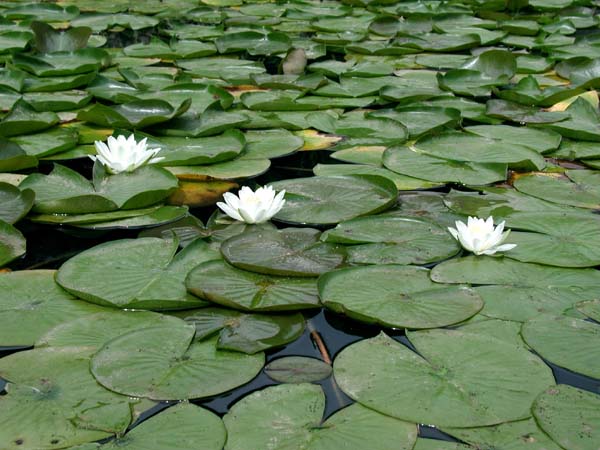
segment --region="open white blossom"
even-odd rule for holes
[[[227,191],[223,196],[225,203],[218,201],[217,206],[230,217],[236,220],[251,224],[256,224],[263,223],[269,220],[282,208],[285,203],[285,189],[277,193],[269,184],[268,186],[259,188],[254,192],[252,189],[246,186],[242,187],[238,193],[239,197]]]
[[[447,227],[452,236],[459,241],[463,248],[477,255],[492,255],[496,253],[510,250],[516,246],[516,244],[505,244],[501,245],[509,235],[510,229],[503,233],[505,222],[503,221],[496,227],[494,227],[493,217],[489,216],[486,220],[474,217],[468,217],[467,225],[461,221],[455,221],[456,228]]]
[[[137,143],[133,134],[126,139],[124,135],[120,135],[116,138],[109,136],[107,142],[108,145],[100,141],[95,141],[95,145],[97,152],[97,156],[93,155],[89,155],[92,160],[98,160],[105,168],[108,173],[113,174],[117,174],[123,172],[131,172],[143,165],[147,163],[152,164],[165,158],[155,156],[161,149],[159,148],[147,149],[146,137]]]

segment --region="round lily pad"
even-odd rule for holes
[[[416,439],[417,430],[415,425],[385,416],[357,404],[352,405],[337,412],[326,421],[321,423],[325,402],[324,394],[318,385],[304,384],[285,384],[271,387],[252,393],[234,405],[224,419],[228,434],[225,450],[281,450],[293,448],[299,450],[336,450],[342,448],[349,450],[362,450],[366,448],[376,448],[380,450],[408,450],[412,448]]]
[[[154,326],[133,331],[110,341],[93,356],[90,368],[97,381],[110,390],[131,396],[144,397],[156,400],[169,400],[207,397],[225,392],[248,382],[262,369],[264,362],[264,354],[247,355],[242,353],[216,350],[216,338],[199,342],[194,340],[195,326],[182,324],[177,326]]]
[[[282,230],[258,229],[251,228],[238,235],[225,240],[221,246],[221,251],[227,262],[239,268],[259,273],[288,276],[315,276],[333,269],[342,264],[345,258],[344,247],[319,241],[320,232],[314,229],[306,228],[287,228]]]
[[[217,348],[227,350],[233,350],[251,354],[271,348],[283,345],[296,339],[303,333],[305,321],[301,314],[270,315],[264,314],[246,314],[238,311],[222,308],[203,308],[195,310],[188,310],[174,314],[184,319],[196,327],[195,339],[199,340],[218,334]]]
[[[24,217],[31,208],[33,204],[35,193],[31,190],[27,189],[21,190],[19,188],[7,183],[0,182],[0,220],[10,224],[14,224],[19,220]]]
[[[534,319],[524,323],[522,329],[523,340],[543,357],[553,363],[579,373],[595,378],[600,378],[600,362],[598,356],[598,349],[600,345],[600,325],[583,320],[564,316],[544,316],[538,319]]]
[[[181,450],[196,450],[200,442],[203,450],[221,450],[226,440],[226,431],[222,420],[215,414],[203,408],[187,403],[182,403],[171,407],[150,418],[134,428],[122,437],[116,439],[101,446],[100,450],[116,450],[120,449],[133,450],[162,450],[167,448]]]
[[[334,375],[338,384],[345,393],[362,404],[388,415],[412,422],[432,424],[439,426],[468,427],[485,426],[531,417],[530,406],[537,394],[546,387],[555,383],[551,370],[537,357],[523,348],[486,336],[454,330],[429,330],[409,334],[409,338],[420,354],[415,353],[383,334],[371,339],[361,341],[345,348],[334,361]]]
[[[182,321],[176,318],[147,311],[130,311],[108,310],[107,311],[93,314],[60,324],[38,339],[35,344],[36,348],[43,347],[78,347],[82,352],[86,351],[91,355],[101,348],[108,341],[133,330],[146,327],[172,324],[175,326]]]
[[[389,264],[341,269],[327,273],[319,279],[319,294],[325,306],[335,311],[367,323],[376,323],[390,327],[418,329],[440,327],[463,321],[476,314],[483,306],[483,301],[474,290],[461,286],[451,286],[432,282],[429,277],[429,270],[422,268]]]
[[[228,307],[245,311],[282,311],[320,307],[316,283],[314,279],[303,277],[284,277],[259,274],[237,269],[221,261],[209,261],[199,265],[191,271],[186,281],[188,290],[199,297]]]
[[[10,382],[6,385],[7,396],[1,397],[0,417],[4,426],[0,428],[0,441],[9,448],[46,449],[62,448],[108,437],[112,434],[124,432],[131,420],[130,399],[105,389],[96,382],[89,371],[89,358],[85,352],[81,352],[76,347],[67,349],[37,349],[13,354],[0,360],[0,376]]]
[[[61,288],[54,280],[55,271],[49,270],[28,270],[0,274],[0,321],[2,325],[0,329],[0,346],[32,346],[38,338],[59,324],[82,317],[103,311],[105,309],[76,299],[70,294]]]
[[[151,309],[178,309],[201,306],[206,303],[188,294],[185,288],[184,281],[190,269],[202,262],[220,257],[204,242],[199,239],[175,255],[178,245],[177,241],[157,238],[142,238],[112,241],[102,244],[80,253],[63,264],[56,277],[57,281],[63,288],[84,300],[102,305],[126,308]]]
[[[354,245],[348,248],[349,260],[354,263],[367,264],[423,264],[446,259],[456,254],[460,249],[456,242],[447,231],[431,221],[414,218],[387,215],[385,216],[372,216],[353,219],[340,223],[333,229],[329,230],[322,235],[321,239],[326,242],[346,244],[365,244],[363,245]]]
[[[600,441],[600,397],[596,394],[565,385],[560,385],[549,388],[538,396],[533,405],[532,410],[535,418],[541,429],[563,448],[571,450],[596,450]]]
[[[371,175],[349,175],[347,176],[323,176],[294,179],[277,182],[272,184],[273,188],[277,190],[286,190],[286,203],[282,209],[274,218],[286,222],[304,224],[333,224],[359,216],[371,214],[387,209],[396,201],[397,189],[392,181],[382,177]]]
[[[600,300],[596,299],[597,300],[593,300],[581,302],[576,305],[577,310],[588,317],[600,323]]]
[[[321,360],[314,358],[299,356],[289,356],[276,359],[266,365],[264,371],[270,378],[283,383],[301,383],[318,381],[326,378],[330,376],[332,372],[332,366]]]

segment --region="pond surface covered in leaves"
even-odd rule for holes
[[[596,0],[476,0],[459,2],[370,0],[247,2],[237,0],[63,1],[54,2],[0,1],[0,267],[0,449],[287,450],[459,450],[466,449],[597,450],[600,439],[600,205],[600,38]],[[229,218],[215,206],[225,193],[267,185],[285,193],[285,203],[269,222],[249,224]],[[448,229],[469,217],[490,218],[510,229],[507,251],[477,256],[463,249]],[[131,134],[159,159],[119,173],[96,157],[97,142]]]

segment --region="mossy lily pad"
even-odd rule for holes
[[[551,371],[540,359],[523,348],[489,337],[452,330],[429,330],[409,334],[409,338],[420,354],[415,353],[382,333],[378,337],[361,341],[345,348],[334,361],[334,373],[336,381],[343,391],[360,403],[381,412],[404,420],[432,424],[439,426],[470,427],[491,425],[531,417],[530,407],[538,392],[555,383]],[[421,389],[406,389],[418,384]]]
[[[331,271],[319,278],[319,294],[325,306],[335,311],[368,323],[377,323],[388,327],[417,329],[439,327],[463,321],[476,314],[484,305],[478,294],[468,288],[433,283],[430,279],[428,270],[415,267],[386,264],[366,267],[357,267]]]
[[[248,382],[261,370],[264,362],[264,354],[247,355],[237,352],[217,350],[215,338],[199,342],[194,340],[195,326],[183,324],[176,326],[154,326],[133,331],[110,341],[94,355],[90,368],[97,381],[110,390],[131,396],[142,397],[158,400],[170,400],[206,397],[222,393]]]
[[[176,241],[156,238],[140,238],[119,240],[102,244],[80,253],[63,264],[57,275],[57,282],[71,293],[90,302],[102,305],[123,308],[152,309],[178,309],[202,306],[205,302],[186,293],[183,281],[190,270],[199,263],[220,257],[200,239],[175,255],[178,245]],[[102,277],[97,277],[100,272]]]

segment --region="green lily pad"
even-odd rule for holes
[[[0,432],[0,440],[12,448],[62,448],[108,437],[116,433],[122,433],[131,421],[130,399],[105,389],[96,382],[89,371],[89,357],[84,353],[80,353],[76,347],[71,349],[38,349],[16,353],[2,359],[0,363],[0,377],[10,381],[6,387],[7,395],[2,398],[3,407],[0,411],[0,416],[5,425]],[[32,372],[31,367],[37,368]]]
[[[577,310],[597,322],[600,322],[600,300],[591,300],[587,301],[581,302],[576,305]]]
[[[463,444],[452,442],[435,439],[418,438],[415,446],[412,450],[473,450],[474,448],[470,446]],[[87,449],[80,449],[83,450],[89,450]]]
[[[31,190],[27,189],[22,190],[8,183],[0,182],[0,220],[9,224],[14,224],[24,217],[29,211],[33,204],[35,194]]]
[[[513,213],[508,220],[508,226],[514,229],[525,230],[531,232],[516,231],[512,232],[507,242],[518,245],[505,255],[524,262],[532,262],[554,266],[565,267],[592,267],[600,264],[600,251],[597,255],[595,250],[600,244],[600,221],[592,215],[586,214],[550,213],[536,212],[538,213]]]
[[[219,350],[216,347],[216,338],[199,342],[193,340],[195,326],[182,324],[177,326],[157,326],[144,328],[130,332],[112,340],[94,355],[91,362],[90,369],[97,381],[102,385],[113,391],[136,397],[144,397],[156,400],[170,400],[206,397],[222,393],[248,382],[263,368],[264,354],[247,355],[242,353]]]
[[[55,164],[53,171],[48,175],[32,174],[20,184],[21,189],[28,188],[34,191],[36,195],[36,201],[33,208],[35,212],[46,213],[81,214],[88,213],[113,211],[117,209],[136,209],[143,208],[161,201],[171,193],[177,186],[177,179],[166,170],[151,165],[143,166],[132,172],[125,172],[114,175],[109,175],[97,172],[93,183],[76,172],[61,165]]]
[[[224,306],[244,311],[286,311],[320,307],[315,280],[310,278],[269,276],[241,270],[232,267],[221,261],[210,261],[196,266],[189,274],[186,281],[188,290],[199,297]]]
[[[271,164],[270,159],[255,159],[248,155],[243,155],[232,160],[209,165],[185,166],[178,166],[166,167],[167,170],[182,180],[205,180],[213,178],[219,180],[235,180],[255,177],[267,172]]]
[[[160,216],[165,212],[172,211],[173,207],[156,205],[146,208],[140,209],[112,211],[108,212],[80,214],[32,214],[27,218],[33,222],[52,224],[64,224],[78,226],[92,225],[101,227],[103,223],[114,223],[114,222],[143,216],[146,218],[151,214],[158,212]]]
[[[138,129],[165,122],[183,114],[191,106],[191,98],[182,102],[178,107],[174,107],[169,103],[163,100],[138,100],[114,106],[107,106],[97,103],[85,110],[80,111],[76,117],[80,120],[90,122],[102,126],[114,128]]]
[[[333,224],[358,216],[372,214],[389,208],[396,200],[397,190],[393,182],[383,177],[368,175],[349,175],[351,176],[320,177],[292,179],[272,183],[273,188],[277,190],[286,189],[286,203],[282,209],[274,218],[286,222],[305,224]]]
[[[585,288],[577,287],[528,287],[505,285],[491,285],[487,286],[479,286],[474,288],[484,301],[485,305],[480,314],[490,317],[506,320],[523,322],[537,317],[541,314],[560,315],[578,302],[587,299],[596,297],[600,295],[600,287],[589,287]]]
[[[10,224],[0,220],[0,268],[22,255],[26,253],[26,240],[20,231]]]
[[[478,136],[468,133],[451,132],[433,136],[429,136],[419,139],[414,145],[415,149],[430,156],[458,161],[485,163],[507,163],[511,165],[526,164],[539,169],[545,167],[544,159],[539,153],[532,149],[523,145],[513,143],[509,145],[505,142]]]
[[[508,85],[494,90],[496,95],[505,100],[510,101],[529,106],[534,105],[545,107],[549,107],[557,103],[584,92],[583,89],[575,87],[566,87],[562,85],[546,87],[543,90],[534,76],[529,76],[522,79],[515,85]]]
[[[518,127],[503,125],[479,125],[475,126],[466,127],[465,131],[487,138],[503,141],[507,145],[513,142],[517,142],[521,145],[531,148],[543,154],[556,149],[559,145],[561,141],[561,135],[550,130],[530,128],[528,127]]]
[[[275,230],[261,229],[255,230],[251,228],[240,234],[224,241],[221,246],[221,252],[226,261],[238,268],[254,272],[273,275],[292,276],[317,276],[341,265],[346,257],[343,247],[319,241],[320,231],[308,228],[288,228],[281,230]]]
[[[386,110],[370,113],[369,117],[387,117],[398,121],[407,127],[410,139],[415,139],[427,133],[437,132],[442,130],[455,128],[459,122],[461,117],[458,110],[450,108],[415,106],[406,106],[392,110]]]
[[[304,317],[300,314],[273,315],[259,314],[245,314],[237,311],[214,307],[182,312],[175,314],[196,326],[195,340],[200,340],[218,334],[217,349],[230,350],[251,354],[286,344],[298,338],[304,332]]]
[[[552,441],[537,425],[533,419],[530,419],[521,421],[511,422],[490,427],[472,428],[444,428],[443,431],[457,438],[474,446],[474,448],[517,448],[536,450],[559,450],[562,448]]]
[[[7,31],[3,32],[0,32],[0,54],[16,52],[24,50],[33,37],[31,32],[26,31],[22,32],[18,31]],[[14,56],[18,57],[18,54],[14,55]]]
[[[84,107],[91,101],[92,96],[84,91],[72,90],[52,93],[40,92],[31,92],[24,95],[24,100],[32,106],[35,110],[40,112],[51,111],[70,111]]]
[[[48,53],[32,56],[28,56],[20,54],[13,56],[13,63],[16,67],[26,71],[38,77],[56,77],[76,75],[91,72],[95,72],[110,64],[110,57],[106,50],[93,48],[85,48],[67,52],[56,52]]]
[[[226,440],[226,432],[223,422],[216,414],[192,404],[182,403],[173,406],[150,418],[134,428],[123,436],[102,445],[99,449],[106,450],[131,449],[160,450],[166,448],[182,450],[190,450],[201,441],[203,450],[221,450]]]
[[[469,256],[469,257],[452,259],[439,264],[431,271],[431,277],[435,282],[446,283],[464,283],[488,285],[493,284],[499,284],[522,287],[596,287],[600,284],[600,273],[593,269],[583,269],[561,268],[520,262],[506,258],[497,258]]]
[[[252,61],[241,59],[214,57],[203,58],[182,60],[177,60],[177,65],[193,75],[199,77],[204,77],[212,79],[222,79],[234,84],[246,84],[251,83],[251,75],[260,74],[267,72],[264,66],[260,61]]]
[[[320,296],[324,305],[335,311],[367,323],[375,323],[390,327],[419,329],[440,327],[463,321],[476,314],[483,306],[483,301],[474,291],[463,286],[449,286],[434,283],[429,279],[429,270],[417,267],[387,264],[373,266],[348,268],[330,272],[320,277],[318,285]]]
[[[600,141],[600,113],[588,102],[582,98],[578,98],[564,111],[570,116],[565,120],[558,122],[541,124],[540,125],[557,132],[566,137],[576,139],[592,141],[596,142]]]
[[[245,132],[246,144],[245,151],[247,156],[256,159],[270,159],[290,155],[302,147],[304,143],[302,137],[297,136],[284,129],[270,129],[266,130],[251,130]]]
[[[303,383],[274,386],[252,393],[234,405],[224,419],[228,433],[227,450],[260,450],[268,447],[274,450],[290,448],[301,450],[334,450],[343,445],[349,450],[358,450],[373,446],[381,450],[390,449],[407,450],[411,449],[416,439],[416,429],[415,425],[393,419],[358,405],[353,405],[341,410],[321,424],[325,401],[324,394],[319,386]],[[264,417],[265,421],[257,423],[256,417]],[[272,424],[275,419],[277,424],[275,430]]]
[[[206,305],[204,301],[187,294],[183,282],[189,271],[198,264],[218,257],[205,242],[198,240],[188,246],[176,255],[177,242],[155,238],[141,238],[139,239],[126,239],[104,243],[80,253],[63,264],[57,274],[57,282],[71,293],[92,303],[123,308],[150,309],[182,309]],[[97,276],[102,272],[102,278]]]
[[[78,134],[76,130],[63,127],[57,127],[43,132],[34,134],[17,136],[9,139],[15,143],[28,155],[40,158],[69,150],[75,147],[78,142]]]
[[[383,153],[383,164],[389,169],[400,174],[413,176],[433,182],[451,182],[474,185],[489,184],[506,179],[507,166],[503,163],[479,163],[467,161],[457,161],[429,155],[418,148],[405,146],[391,146]]]
[[[37,158],[34,156],[27,155],[21,147],[15,143],[0,137],[0,172],[14,171],[37,166],[38,162]]]
[[[319,359],[300,356],[288,356],[273,360],[265,366],[264,370],[267,375],[274,380],[283,383],[306,383],[323,380],[329,377],[332,372],[332,366]]]
[[[446,230],[427,220],[406,217],[390,216],[371,216],[353,219],[341,223],[321,236],[321,240],[327,242],[352,245],[347,249],[350,262],[362,264],[423,264],[446,259],[458,253],[459,247],[456,241],[450,236]]]
[[[46,22],[59,22],[68,21],[76,18],[79,14],[79,9],[74,6],[69,6],[63,7],[55,4],[33,3],[28,4],[22,4],[15,7],[4,10],[2,15],[9,19],[34,19]]]
[[[538,319],[534,319],[524,323],[522,330],[522,335],[525,342],[544,358],[557,365],[593,378],[600,378],[600,365],[596,356],[598,346],[600,342],[600,325],[583,320],[562,316],[546,316]]]
[[[412,422],[433,424],[439,427],[466,427],[485,426],[531,417],[530,407],[537,394],[544,388],[554,384],[552,372],[540,359],[523,348],[490,337],[453,330],[428,330],[408,334],[419,355],[382,333],[377,337],[353,344],[343,350],[334,361],[334,373],[336,381],[345,393],[362,404],[388,415]],[[407,389],[406,386],[416,386],[420,389]]]
[[[75,223],[73,216],[66,219],[71,219],[70,224],[78,228],[97,230],[130,229],[154,227],[171,223],[176,221],[184,217],[188,214],[188,208],[185,206],[159,206],[142,210],[132,210],[139,212],[136,215],[124,218],[109,220],[105,220],[107,215],[112,213],[98,213],[97,217],[103,214],[102,221],[98,222],[97,221],[91,222],[94,218],[89,216],[84,220],[88,223]],[[34,221],[40,222],[65,223],[64,215],[62,219],[53,215],[52,219],[44,215],[39,215],[31,218]],[[141,215],[140,213],[145,210],[149,211]]]
[[[600,175],[597,171],[591,170],[566,170],[564,175],[557,173],[535,173],[525,174],[514,181],[514,187],[525,194],[533,196],[550,202],[555,203],[583,208],[598,209],[600,206]]]
[[[58,117],[54,112],[46,112],[40,113],[36,111],[28,104],[22,100],[18,100],[6,116],[0,122],[0,136],[15,136],[25,134],[34,133],[51,127],[60,121]]]
[[[35,344],[35,348],[50,347],[55,349],[75,347],[82,353],[87,353],[90,357],[109,341],[121,335],[140,328],[159,326],[177,326],[181,320],[168,316],[148,311],[130,311],[109,310],[93,314],[62,323],[55,327],[39,338]]]
[[[564,112],[551,112],[543,111],[540,107],[534,106],[522,105],[517,103],[499,99],[490,99],[486,104],[486,113],[488,117],[507,120],[521,124],[543,124],[563,121],[569,118],[569,114]]]
[[[235,112],[224,111],[220,103],[216,101],[201,113],[195,117],[191,114],[187,114],[172,120],[162,126],[157,132],[169,136],[196,137],[210,136],[218,134],[230,129],[240,127],[248,121],[247,115]]]
[[[600,400],[598,395],[566,385],[559,385],[551,388],[540,394],[534,403],[532,409],[535,418],[541,429],[563,448],[575,450],[594,450],[600,438]]]
[[[215,44],[220,54],[227,53],[245,51],[252,55],[268,55],[285,53],[291,48],[292,42],[287,34],[278,32],[273,32],[265,34],[255,31],[243,31],[241,32],[227,33],[215,39]]]

